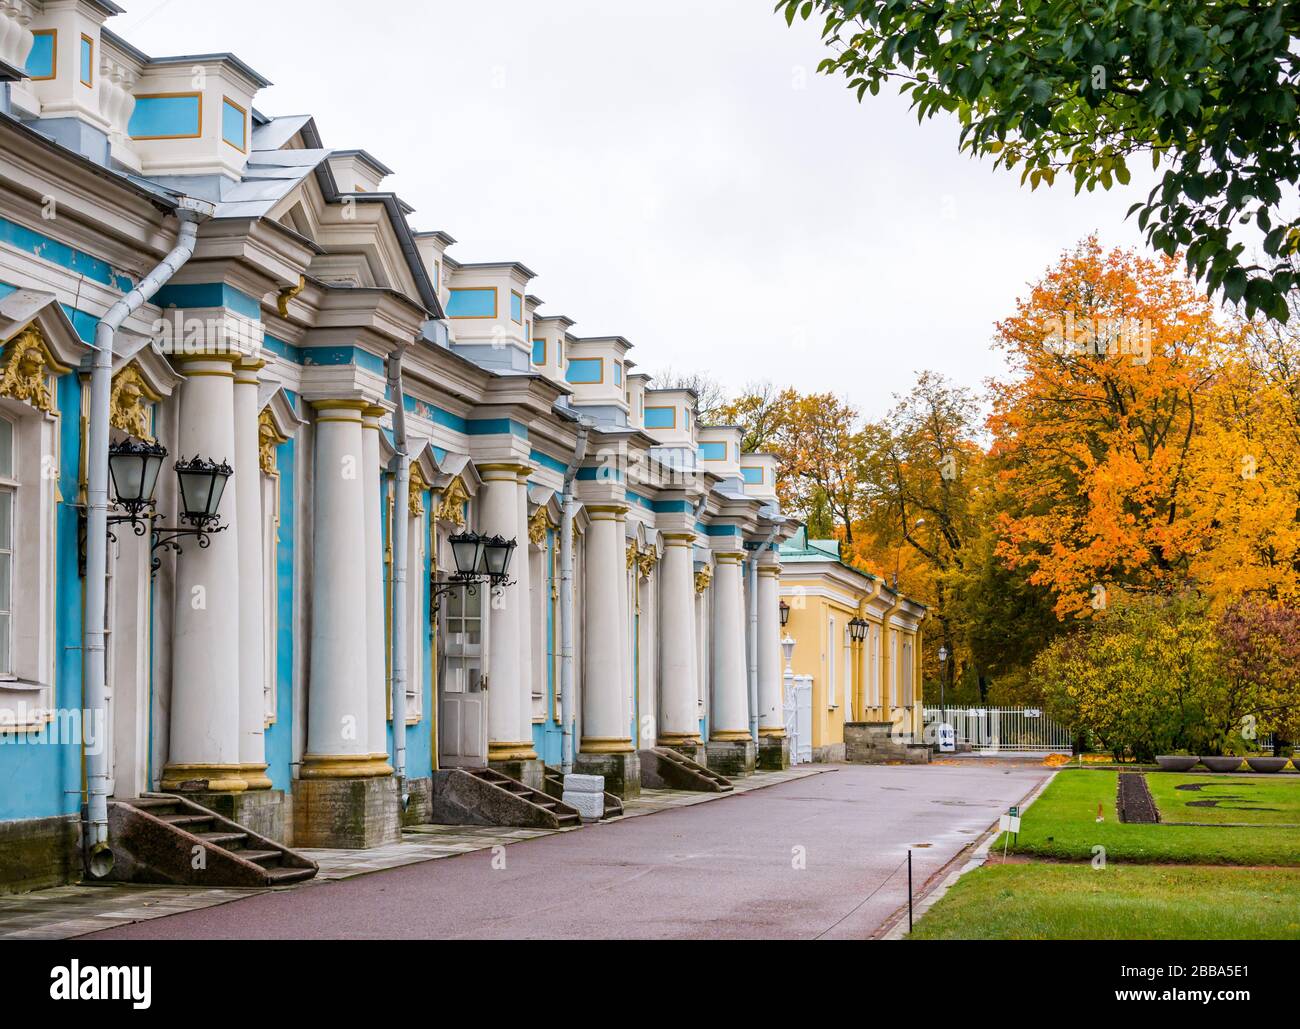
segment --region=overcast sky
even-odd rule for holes
[[[120,0],[128,11],[109,26],[152,56],[230,50],[275,83],[255,100],[266,115],[313,114],[328,147],[366,149],[398,173],[386,183],[414,207],[416,229],[445,229],[461,242],[450,253],[461,261],[519,259],[540,275],[530,290],[547,301],[544,312],[568,314],[581,335],[624,334],[642,371],[707,371],[733,390],[762,379],[811,391],[836,391],[876,417],[926,368],[974,386],[1002,366],[988,345],[994,325],[1063,249],[1095,229],[1106,244],[1141,244],[1140,233],[1124,212],[1149,189],[1149,177],[1136,175],[1129,189],[1076,197],[1068,185],[1031,193],[1018,177],[958,155],[956,122],[944,118],[918,126],[904,99],[887,90],[859,105],[840,80],[813,74],[823,51],[815,25],[787,27],[770,0],[386,0],[223,0]]]

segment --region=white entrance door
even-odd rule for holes
[[[439,767],[483,767],[487,765],[487,696],[482,687],[482,663],[488,619],[484,618],[484,592],[481,588],[471,594],[466,590],[454,590],[442,599],[442,666],[439,678]]]

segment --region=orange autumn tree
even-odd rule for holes
[[[1245,594],[1269,601],[1300,605],[1300,336],[1294,320],[1287,324],[1256,321],[1243,326],[1233,347],[1225,352],[1208,398],[1208,416],[1191,455],[1192,513],[1201,536],[1201,547],[1192,557],[1192,570],[1201,587],[1219,604]]]
[[[1190,554],[1198,549],[1197,529],[1189,515],[1188,458],[1200,427],[1217,355],[1225,337],[1208,299],[1180,275],[1174,257],[1150,258],[1130,249],[1105,251],[1094,236],[1067,252],[997,328],[996,344],[1007,352],[1012,375],[992,383],[991,454],[1001,477],[1008,508],[999,513],[998,555],[1012,568],[1026,571],[1030,583],[1052,590],[1057,617],[1085,616],[1104,605],[1108,589],[1169,593],[1187,584]]]

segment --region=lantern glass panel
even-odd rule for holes
[[[476,534],[461,534],[451,537],[450,542],[457,574],[462,576],[474,574],[478,570],[481,558],[482,538]]]

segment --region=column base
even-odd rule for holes
[[[490,767],[500,763],[535,761],[538,757],[532,741],[489,741],[487,759]]]
[[[753,774],[756,763],[756,748],[752,739],[747,738],[743,740],[711,740],[705,745],[707,766],[712,770],[729,778],[740,778]]]
[[[226,765],[208,764],[167,764],[159,787],[166,792],[193,792],[226,793],[242,792],[250,788],[246,777],[249,766],[237,764]]]
[[[394,772],[387,755],[316,755],[306,754],[303,759],[299,777],[303,780],[349,779],[391,777]]]
[[[288,844],[287,833],[292,824],[285,792],[281,790],[251,789],[240,793],[200,791],[185,791],[182,796],[260,835],[277,842]]]
[[[790,768],[790,758],[789,741],[786,737],[760,736],[757,755],[757,769],[764,770],[782,771]]]
[[[293,805],[294,847],[309,848],[363,849],[398,842],[401,837],[401,813],[396,778],[388,777],[302,779],[295,782]]]
[[[605,778],[604,790],[623,799],[639,796],[641,789],[641,774],[639,754],[635,751],[616,753],[592,753],[584,750],[576,756],[574,771],[580,774],[601,775]]]
[[[706,748],[698,735],[692,736],[681,734],[664,734],[658,741],[657,746],[671,750],[701,765],[706,764]]]
[[[533,789],[544,792],[545,772],[545,764],[539,759],[494,760],[490,760],[488,765],[491,769],[523,783]]]

